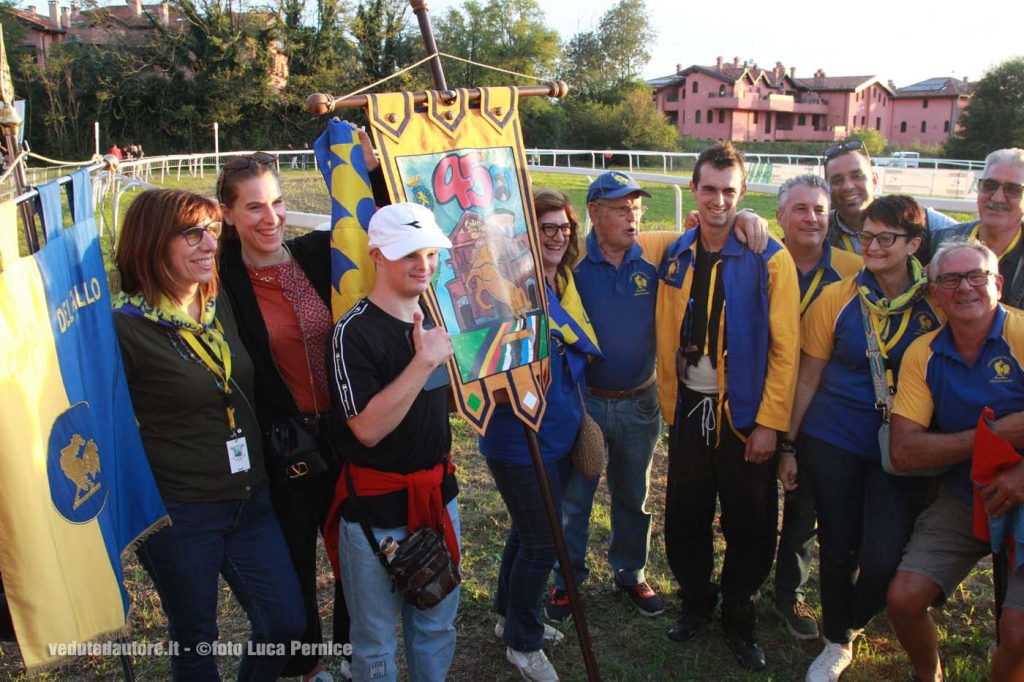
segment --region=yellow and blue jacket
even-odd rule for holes
[[[719,346],[716,352],[720,405],[728,376],[728,408],[734,429],[745,429],[760,425],[780,431],[788,431],[799,360],[800,301],[797,271],[790,254],[781,243],[772,238],[762,255],[751,253],[731,232],[711,277],[723,277],[725,297],[724,316],[727,334],[719,334]],[[660,279],[656,309],[659,396],[665,421],[673,424],[678,390],[676,360],[680,342],[680,331],[690,305],[690,296],[700,227],[686,232],[667,248],[659,272]]]

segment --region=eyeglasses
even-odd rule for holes
[[[862,150],[866,153],[863,141],[858,139],[854,139],[826,147],[823,151],[823,157],[827,160],[846,152]]]
[[[966,280],[970,286],[977,288],[987,285],[989,280],[995,273],[985,270],[974,270],[964,273],[946,273],[937,277],[934,282],[940,287],[947,290],[953,290],[958,289],[962,280]]]
[[[219,239],[222,231],[222,223],[219,221],[213,221],[206,224],[191,227],[180,230],[178,234],[181,235],[189,246],[197,246],[202,240],[205,233],[209,233],[215,240]]]
[[[888,231],[877,233],[877,234],[865,231],[860,231],[856,236],[863,248],[869,247],[873,240],[877,240],[880,246],[887,248],[893,245],[897,238],[901,237],[909,240],[913,238],[911,235],[904,233],[896,233]]]
[[[626,219],[631,214],[638,217],[641,217],[645,215],[648,207],[643,205],[629,206],[611,206],[607,204],[600,203],[601,206],[620,218]]]
[[[576,226],[576,222],[567,222],[562,224],[550,223],[540,223],[539,227],[543,234],[550,238],[555,236],[559,231],[564,235],[569,235]]]
[[[229,173],[251,170],[253,169],[258,170],[266,168],[277,168],[277,158],[270,154],[263,152],[256,152],[236,157],[228,161],[222,166],[220,174],[218,178],[216,190],[218,200],[223,201],[223,191],[226,178]]]
[[[1010,182],[1002,183],[994,179],[988,178],[982,178],[978,184],[978,190],[979,194],[991,195],[996,193],[1001,187],[1007,198],[1017,200],[1024,196],[1024,184]]]

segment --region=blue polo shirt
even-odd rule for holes
[[[803,317],[801,327],[801,349],[810,356],[828,361],[822,373],[820,384],[802,422],[801,432],[871,461],[881,461],[877,433],[882,422],[880,413],[874,406],[876,401],[870,369],[866,355],[867,345],[858,294],[858,284],[865,284],[876,293],[880,293],[873,276],[867,270],[825,288]],[[887,328],[883,329],[883,342],[896,341],[888,351],[888,364],[895,377],[906,348],[920,335],[939,328],[941,313],[923,296],[908,310],[905,328],[902,315],[893,315]]]
[[[901,368],[899,388],[894,403],[893,413],[943,433],[955,433],[975,429],[984,406],[992,407],[997,419],[1024,409],[1024,373],[1020,364],[1024,355],[1024,316],[1008,315],[1005,308],[1000,304],[991,328],[973,365],[968,366],[956,349],[952,334],[947,326],[916,341],[907,351]],[[945,475],[945,486],[953,496],[969,507],[972,503],[971,460],[957,463]]]
[[[610,390],[629,390],[641,385],[653,375],[656,355],[655,308],[658,283],[656,262],[649,260],[640,244],[635,243],[617,268],[607,261],[598,247],[595,234],[592,230],[586,240],[586,254],[574,270],[575,282],[594,329],[604,357],[593,360],[586,369],[587,386]]]
[[[801,305],[801,316],[804,314],[826,285],[836,282],[845,277],[856,274],[863,266],[863,260],[854,253],[833,248],[826,240],[823,244],[823,252],[821,260],[812,270],[805,274],[797,271]]]

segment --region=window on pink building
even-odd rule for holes
[[[694,81],[692,85],[692,92],[697,94],[698,90],[698,82]]]
[[[876,121],[875,126],[876,130],[880,131],[881,127],[881,119],[880,117],[876,117]]]
[[[759,112],[755,111],[753,114],[753,124],[756,125],[759,123]]]
[[[926,121],[922,121],[921,126],[921,133],[925,133],[927,130],[927,123]]]
[[[718,93],[720,97],[724,97],[726,94],[726,86],[725,84],[721,84],[719,88],[719,89]]]
[[[695,113],[695,123],[699,125],[702,121],[702,113],[699,109]]]
[[[906,133],[907,131],[907,123],[906,121],[902,121],[900,125],[900,132],[902,133]]]
[[[712,124],[713,122],[713,112],[710,108],[707,112],[707,115],[706,120],[708,124]]]
[[[866,122],[866,118],[865,116],[861,116],[861,124],[862,128],[864,126]]]
[[[805,126],[806,124],[806,115],[804,114],[799,114],[798,117],[798,126]]]
[[[725,110],[720,108],[718,118],[718,122],[721,124],[725,122]]]
[[[926,98],[924,99],[923,100],[923,108],[928,108],[929,104],[929,100]]]
[[[946,120],[948,121],[944,121],[944,132],[949,134],[950,130],[950,121]]]

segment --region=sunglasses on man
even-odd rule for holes
[[[845,153],[855,151],[859,151],[866,155],[867,153],[863,141],[857,139],[853,139],[826,147],[823,151],[823,155],[826,161]]]
[[[993,195],[1002,187],[1005,196],[1009,199],[1016,200],[1020,200],[1024,194],[1024,187],[1021,183],[1007,182],[1003,183],[991,178],[984,178],[978,181],[978,194]]]

